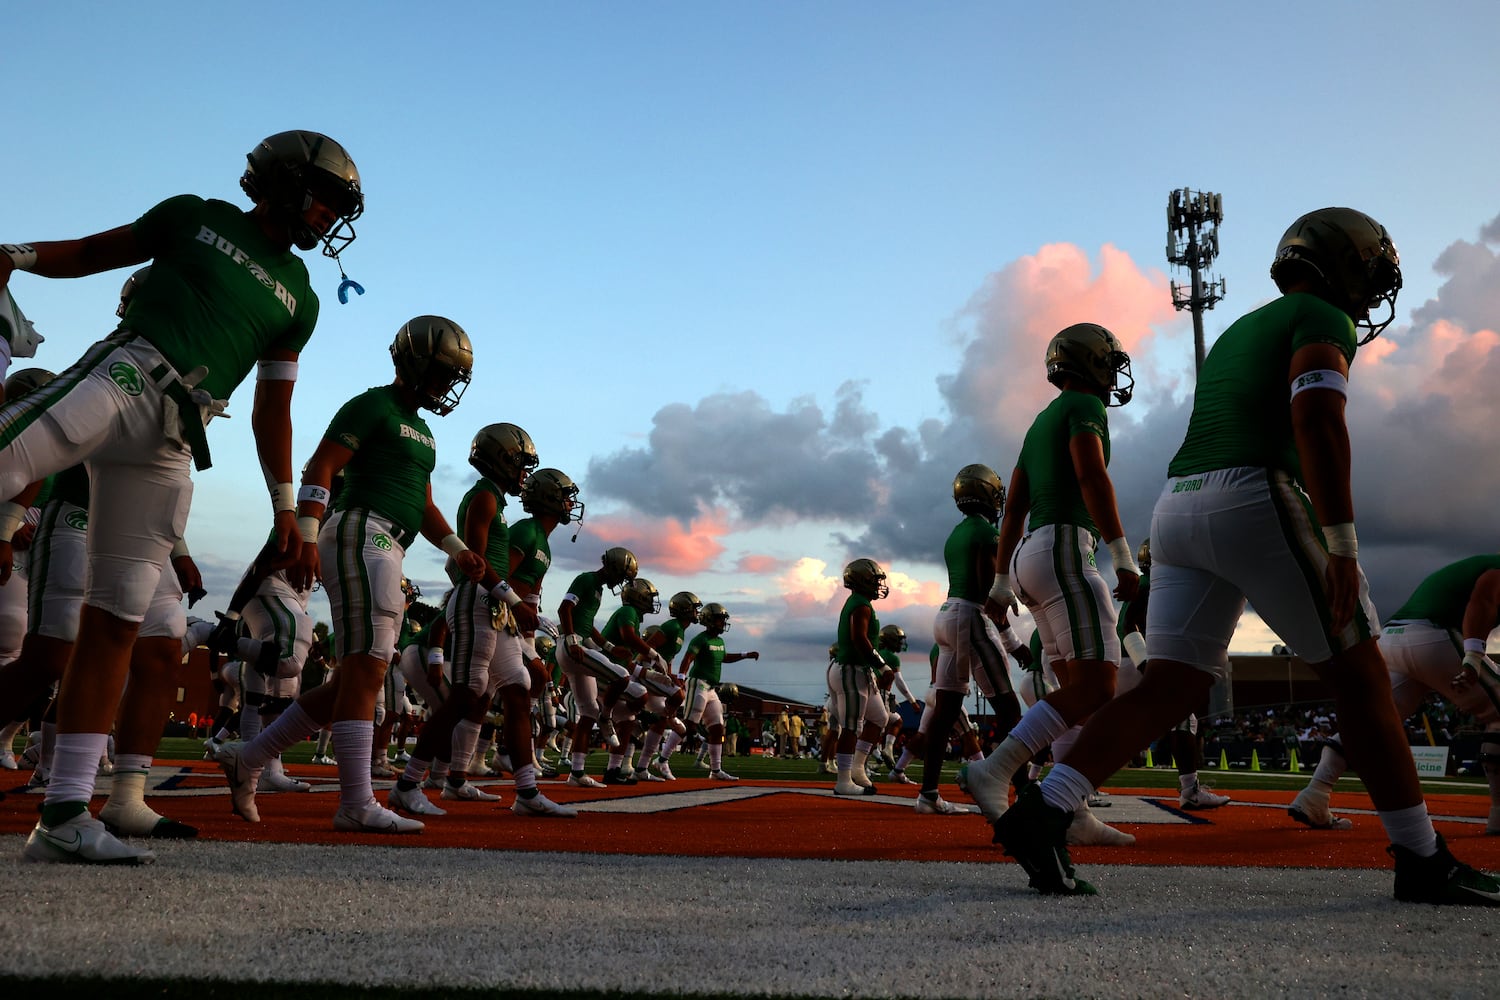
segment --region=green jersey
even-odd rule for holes
[[[509,578],[510,547],[509,530],[504,511],[506,500],[504,493],[487,478],[480,478],[461,500],[457,514],[460,533],[465,529],[470,504],[478,493],[487,493],[496,499],[496,511],[489,524],[486,546],[483,554],[489,566],[494,569],[503,581]],[[456,568],[450,572],[450,579],[457,573]],[[464,579],[461,573],[454,582]]]
[[[724,644],[721,637],[704,632],[696,636],[688,645],[687,651],[693,658],[688,674],[689,679],[697,679],[705,684],[717,686],[720,682],[725,654]]]
[[[862,664],[874,667],[853,644],[852,617],[856,608],[865,607],[870,609],[869,623],[866,633],[872,647],[877,645],[880,627],[878,617],[875,613],[870,598],[859,594],[850,593],[841,612],[838,626],[837,655],[838,662],[851,665]]]
[[[881,649],[877,649],[878,654],[885,666],[893,670],[900,670],[900,660],[899,655],[888,650]]]
[[[1474,556],[1456,562],[1434,572],[1421,582],[1411,596],[1391,617],[1391,621],[1413,621],[1424,620],[1444,629],[1462,630],[1463,618],[1473,590],[1479,578],[1488,571],[1500,569],[1500,554]],[[1500,623],[1488,623],[1491,628]]]
[[[587,638],[594,629],[594,624],[602,599],[604,584],[597,571],[586,571],[576,576],[569,586],[567,595],[574,598],[576,603],[572,613],[575,634]]]
[[[426,630],[415,621],[409,613],[403,616],[396,643],[396,648],[400,650],[413,643],[419,635],[423,634]]]
[[[670,618],[659,625],[659,629],[664,637],[662,644],[657,648],[657,652],[669,664],[673,663],[674,659],[681,650],[685,641],[685,625],[676,619]]]
[[[951,532],[944,546],[944,560],[948,571],[949,583],[948,596],[982,604],[988,596],[989,584],[986,580],[985,564],[992,566],[998,542],[998,527],[979,515],[968,515]]]
[[[550,545],[547,533],[534,518],[526,518],[511,526],[509,533],[509,546],[521,554],[511,567],[509,577],[512,582],[522,582],[539,588],[541,582],[550,565],[551,558]]]
[[[410,617],[403,618],[401,633],[397,643],[397,649],[403,650],[410,646],[415,645],[424,650],[431,648],[431,636],[440,623],[444,621],[444,615],[438,613],[428,625],[417,628]]]
[[[1310,344],[1332,344],[1352,363],[1356,349],[1355,327],[1350,317],[1332,305],[1309,293],[1293,293],[1282,297],[1240,318],[1219,337],[1202,365],[1185,440],[1168,467],[1169,475],[1175,477],[1235,467],[1271,468],[1287,472],[1300,480],[1300,467],[1291,420],[1289,373],[1293,354]]]
[[[1101,438],[1106,466],[1110,457],[1110,442],[1105,405],[1099,397],[1085,392],[1064,390],[1037,417],[1026,434],[1017,464],[1025,473],[1030,504],[1029,530],[1052,524],[1070,524],[1084,528],[1097,536],[1098,530],[1087,510],[1077,478],[1070,449],[1070,440],[1081,434],[1092,434]]]
[[[640,610],[628,605],[621,605],[610,617],[601,631],[601,635],[606,641],[619,643],[623,637],[622,632],[627,626],[635,631],[639,635],[642,616]]]
[[[272,348],[300,352],[312,334],[320,310],[303,261],[288,250],[274,246],[251,217],[231,203],[182,194],[157,204],[133,224],[132,232],[152,259],[150,280],[139,285],[131,298],[121,325],[148,340],[183,375],[202,365],[209,371],[198,386],[219,399],[227,399],[256,363]]]
[[[435,444],[429,427],[415,409],[404,406],[398,399],[394,385],[373,388],[345,403],[334,417],[324,436],[355,452],[345,469],[345,484],[337,503],[338,510],[367,509],[393,521],[397,527],[414,537],[419,532],[427,504],[430,476],[436,464]]]

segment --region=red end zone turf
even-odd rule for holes
[[[449,814],[427,819],[423,833],[401,837],[336,833],[330,823],[337,804],[334,768],[298,766],[294,770],[324,790],[310,793],[262,794],[258,799],[262,823],[249,825],[232,815],[222,777],[206,763],[171,764],[154,768],[151,784],[166,786],[146,799],[156,811],[199,828],[202,839],[299,843],[366,844],[417,849],[434,847],[606,853],[827,859],[1004,862],[980,816],[939,817],[915,814],[915,787],[881,784],[879,796],[856,799],[834,798],[827,786],[803,783],[713,782],[700,778],[589,791],[546,779],[541,788],[553,800],[581,808],[575,820],[514,816],[508,808],[515,794],[508,780],[477,783],[503,796],[501,804],[443,801],[434,790],[426,794]],[[1178,811],[1175,793],[1111,788],[1113,806],[1096,809],[1097,817],[1138,837],[1132,848],[1073,848],[1074,860],[1081,864],[1109,864],[1387,868],[1386,837],[1363,794],[1334,795],[1334,806],[1355,822],[1350,831],[1314,831],[1292,821],[1285,810],[1295,791],[1232,791],[1232,804],[1206,813]],[[1432,795],[1427,800],[1439,829],[1461,860],[1488,870],[1500,869],[1500,837],[1483,836],[1488,798],[1474,795]],[[14,792],[0,803],[0,833],[23,834],[33,825],[40,796]],[[389,782],[377,782],[377,795],[383,803]],[[955,802],[968,801],[948,788]]]

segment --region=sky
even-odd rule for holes
[[[440,451],[433,492],[451,519],[473,476],[466,449],[480,426],[504,419],[529,430],[542,460],[577,479],[588,511],[576,543],[558,529],[545,606],[611,544],[629,544],[664,597],[685,588],[731,609],[730,650],[759,649],[761,661],[727,667],[726,678],[818,701],[848,559],[874,557],[889,571],[894,591],[875,610],[910,634],[909,672],[918,678],[945,583],[940,546],[954,523],[952,473],[977,460],[1008,476],[1027,425],[1053,394],[1042,362],[1047,339],[1073,321],[1102,322],[1127,345],[1138,385],[1134,402],[1111,413],[1112,468],[1128,537],[1139,540],[1186,421],[1192,386],[1192,324],[1170,302],[1164,205],[1176,187],[1220,192],[1223,301],[1205,317],[1208,339],[1276,294],[1266,271],[1280,235],[1297,215],[1333,203],[1363,209],[1389,227],[1406,274],[1394,325],[1354,364],[1350,410],[1361,554],[1378,608],[1391,612],[1425,574],[1458,557],[1494,550],[1500,419],[1500,193],[1489,107],[1500,77],[1489,47],[1500,22],[1494,3],[1337,2],[1144,8],[1115,4],[886,3],[310,3],[111,5],[62,1],[7,12],[5,134],[12,146],[0,172],[0,241],[74,238],[130,222],[163,198],[185,192],[247,204],[237,185],[246,153],[265,135],[297,127],[326,132],[344,144],[359,166],[368,206],[343,265],[368,293],[339,306],[334,263],[308,257],[322,316],[303,358],[293,411],[299,467],[341,402],[392,377],[387,347],[402,322],[424,312],[453,317],[475,341],[474,381],[458,410],[431,421]],[[211,593],[192,613],[222,607],[271,520],[250,437],[248,384],[210,431],[216,467],[198,476],[188,538]],[[64,281],[17,274],[10,288],[46,339],[34,363],[60,370],[109,329],[124,271]],[[418,543],[406,568],[430,597],[442,591],[441,554]],[[1251,614],[1236,635],[1236,651],[1266,651],[1275,640]]]

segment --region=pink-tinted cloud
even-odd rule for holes
[[[741,557],[735,567],[737,572],[763,576],[767,576],[775,573],[785,565],[785,561],[768,555],[760,554],[751,554]]]
[[[631,549],[639,561],[642,575],[649,578],[654,574],[669,574],[675,576],[690,576],[709,570],[726,549],[721,539],[730,532],[728,517],[720,509],[693,519],[686,528],[676,518],[651,518],[640,515],[608,515],[590,518],[587,526],[590,534],[598,538],[604,547],[622,545]]]

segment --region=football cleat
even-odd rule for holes
[[[622,769],[618,767],[607,768],[602,782],[606,785],[633,785],[637,783],[636,777],[627,777],[622,773]]]
[[[575,787],[592,788],[601,788],[605,785],[593,778],[584,772],[575,772],[570,774],[567,780],[567,784]]]
[[[243,766],[240,761],[243,744],[235,742],[223,744],[214,758],[229,781],[233,812],[248,822],[257,823],[259,819],[255,796],[261,769],[250,769]]]
[[[425,796],[420,788],[402,789],[398,785],[392,787],[388,794],[388,805],[393,810],[411,815],[428,815],[437,816],[446,815],[446,811],[434,804]]]
[[[1094,816],[1086,805],[1075,811],[1073,820],[1066,830],[1065,843],[1071,846],[1100,846],[1121,847],[1133,845],[1136,840],[1134,836],[1107,825]]]
[[[219,750],[222,748],[223,744],[215,738],[211,737],[203,742],[204,750],[203,760],[214,760]]]
[[[0,768],[13,771],[20,769],[12,750],[8,748],[0,752]]]
[[[1353,827],[1352,821],[1346,818],[1334,816],[1329,809],[1328,795],[1314,792],[1309,786],[1297,794],[1287,813],[1295,820],[1316,829],[1347,830]]]
[[[391,779],[397,777],[398,773],[386,758],[382,758],[378,760],[372,761],[370,774],[372,779],[379,780]]]
[[[466,782],[457,786],[447,782],[441,793],[441,798],[445,800],[485,802],[499,802],[501,797],[484,791],[470,783]]]
[[[364,807],[353,807],[341,806],[333,817],[333,828],[341,832],[398,834],[419,833],[425,825],[417,820],[402,817],[372,801]]]
[[[109,832],[103,823],[85,811],[50,828],[39,821],[29,835],[22,852],[24,860],[33,862],[132,865],[150,864],[156,860],[152,852],[127,845]]]
[[[890,779],[897,784],[914,784],[915,782],[907,776],[904,769],[897,768],[893,768],[889,774]]]
[[[856,783],[852,778],[846,779],[842,777],[835,783],[834,790],[835,795],[844,796],[852,796],[873,795],[878,793],[873,785],[863,786]]]
[[[517,815],[526,816],[547,816],[561,818],[573,818],[577,816],[577,812],[573,808],[561,805],[549,799],[543,794],[539,793],[529,799],[518,796],[511,806],[511,811]]]
[[[960,815],[970,815],[974,812],[966,806],[952,804],[938,796],[929,799],[926,795],[919,795],[915,802],[915,812],[920,815],[941,815],[945,816]]]
[[[837,768],[833,761],[829,760],[827,761],[823,761],[820,767],[821,773],[828,774],[837,774]]]
[[[650,766],[655,768],[657,774],[667,781],[676,781],[676,776],[672,771],[668,759],[657,758]]]
[[[394,756],[394,763],[403,765],[409,762],[410,758],[410,754],[406,750],[401,750]]]
[[[1500,879],[1457,861],[1448,851],[1442,837],[1438,834],[1436,854],[1424,858],[1401,846],[1391,845],[1387,850],[1395,860],[1395,876],[1394,897],[1397,901],[1427,903],[1437,905],[1465,905],[1500,906]]]
[[[323,766],[332,766],[337,763],[334,759],[326,754],[322,754],[313,758],[311,763]]]
[[[740,780],[738,777],[719,769],[711,771],[709,776],[710,780],[731,782]]]
[[[634,771],[634,776],[638,781],[647,782],[665,782],[667,779],[652,772],[649,766]]]
[[[1100,808],[1109,807],[1113,804],[1108,793],[1100,790],[1097,790],[1088,796],[1086,803],[1089,808]],[[1228,801],[1227,796],[1224,801]]]
[[[440,790],[445,787],[445,783],[444,778],[430,775],[423,780],[421,787],[427,790]]]
[[[1195,781],[1191,786],[1181,792],[1179,800],[1180,808],[1194,811],[1211,809],[1220,807],[1232,801],[1229,796],[1217,794],[1212,792]]]
[[[158,839],[195,839],[198,834],[197,828],[162,816],[139,801],[128,806],[112,798],[101,810],[99,818],[109,833],[117,837],[125,836]]]
[[[268,767],[261,772],[257,785],[257,792],[309,792],[312,788],[311,784],[292,777],[282,772],[277,772]]]
[[[1049,805],[1042,799],[1039,785],[1033,784],[1023,790],[1014,806],[1004,812],[995,823],[995,841],[1002,845],[1006,854],[1016,860],[1028,874],[1031,886],[1044,894],[1075,895],[1097,895],[1097,890],[1090,883],[1077,878],[1065,844],[1066,831],[1073,821],[1073,813]]]

